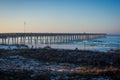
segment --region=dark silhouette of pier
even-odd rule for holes
[[[106,34],[104,33],[0,33],[0,44],[25,44],[26,42],[26,41],[30,44],[39,44],[37,43],[44,44],[49,44],[62,43],[66,43],[72,41],[80,41],[93,39],[102,38],[106,37]]]

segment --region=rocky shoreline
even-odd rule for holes
[[[120,50],[105,52],[99,52],[79,50],[68,50],[58,49],[44,48],[41,48],[37,49],[20,49],[8,50],[0,49],[0,79],[5,80],[120,80]]]

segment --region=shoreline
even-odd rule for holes
[[[0,49],[12,50],[17,49],[43,49],[47,47],[51,48],[52,49],[68,50],[72,50],[79,49],[77,50],[87,51],[100,52],[106,52],[120,50],[119,48],[114,48],[116,47],[111,48],[109,47],[95,46],[82,46],[84,45],[80,46],[78,45],[64,44],[42,44],[34,45],[36,44],[32,45],[26,44],[27,45],[23,44],[14,44],[12,45],[0,44]]]

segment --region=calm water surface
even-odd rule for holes
[[[119,49],[120,49],[120,35],[108,35],[104,38],[96,39],[84,41],[72,41],[68,43],[64,43],[54,44],[41,44],[39,43],[35,45],[36,44],[29,44],[27,39],[26,41],[26,45],[28,45],[30,49],[31,48],[34,47],[32,48],[37,48],[41,47],[42,48],[46,46],[49,46],[53,48],[62,49],[74,49],[78,48],[80,50],[87,50],[100,51],[104,51],[104,52],[108,51],[112,49],[112,50]],[[9,47],[7,46],[0,45],[0,48],[4,48],[6,49]],[[13,48],[18,48],[14,46],[13,46]]]
[[[32,44],[33,45],[28,44],[30,48],[31,47],[33,46],[36,47],[42,47],[42,48],[46,46],[51,46],[52,48],[65,49],[73,49],[77,48],[83,50],[87,50],[100,51],[104,51],[104,52],[108,51],[112,49],[115,50],[116,49],[120,49],[120,35],[107,35],[106,38],[97,39],[84,41],[73,41],[68,43],[54,44],[36,44],[38,45]]]

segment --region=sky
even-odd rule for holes
[[[24,32],[24,28],[25,30],[25,32],[37,32],[41,33],[45,32],[50,33],[63,33],[61,32],[68,33],[84,33],[82,32],[91,33],[105,33],[116,34],[120,34],[120,0],[0,0],[0,33],[19,32]],[[24,26],[24,22],[26,23]]]

